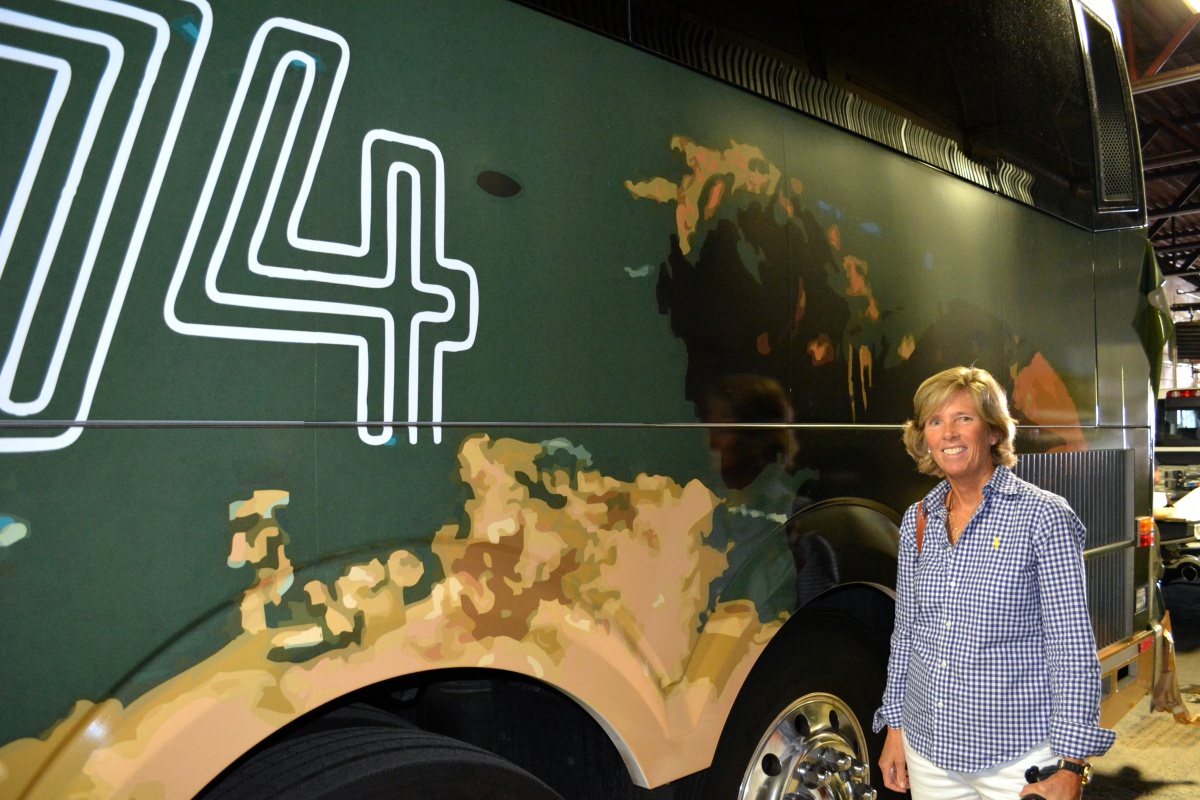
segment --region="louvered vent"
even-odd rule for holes
[[[1128,450],[1098,450],[1094,451],[1022,455],[1015,473],[1024,479],[1065,498],[1087,528],[1087,549],[1095,548],[1131,539],[1134,531],[1132,508],[1133,478],[1133,452]]]
[[[1100,649],[1133,635],[1133,549],[1125,549],[1102,554],[1087,561],[1088,601],[1096,643]]]
[[[1100,173],[1100,199],[1102,205],[1129,206],[1136,201],[1135,161],[1132,149],[1132,138],[1127,119],[1126,97],[1128,93],[1127,78],[1118,61],[1118,53],[1109,29],[1086,14],[1090,64],[1095,96],[1095,131]]]
[[[1189,322],[1187,323],[1176,323],[1175,330],[1177,357],[1178,361],[1190,361],[1195,362],[1200,361],[1200,323]]]
[[[967,180],[1029,203],[1032,176],[1014,165],[1001,161],[997,164],[1004,177],[993,174],[984,166],[968,158],[956,142],[946,137],[915,126],[900,115],[867,102],[853,93],[799,70],[764,53],[727,38],[708,27],[667,15],[647,12],[636,20],[635,37],[641,45],[687,66],[758,94],[917,158]]]
[[[1135,530],[1133,508],[1134,453],[1130,450],[1095,450],[1097,451],[1023,455],[1014,472],[1024,479],[1065,498],[1088,530],[1086,548],[1091,549],[1131,540]],[[1088,599],[1097,646],[1101,648],[1132,635],[1133,599],[1133,550],[1129,548],[1098,555],[1087,560]]]

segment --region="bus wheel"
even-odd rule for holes
[[[861,727],[852,710],[837,696],[814,692],[799,698],[784,708],[766,728],[748,761],[738,796],[740,800],[763,797],[832,798],[860,798],[874,800],[876,794],[868,782],[869,770],[865,760],[868,754]]]
[[[370,725],[323,731],[297,736],[260,751],[209,788],[202,800],[333,800],[344,798],[394,798],[398,800],[563,800],[559,795],[531,774],[495,754],[451,738],[408,727]]]
[[[872,716],[881,699],[886,677],[886,650],[882,654],[863,637],[821,625],[818,629],[809,628],[785,646],[764,655],[751,673],[731,713],[704,781],[705,800],[751,800],[789,797],[798,800],[869,800],[899,797],[882,786],[876,761],[884,738],[869,731]]]

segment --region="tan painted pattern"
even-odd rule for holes
[[[727,175],[732,178],[731,194],[744,191],[769,197],[774,194],[781,175],[779,168],[766,162],[764,153],[760,148],[731,141],[729,147],[723,150],[704,147],[683,136],[677,135],[671,138],[670,147],[683,155],[691,173],[682,177],[677,183],[661,177],[644,182],[625,181],[625,186],[636,197],[651,199],[661,203],[673,202],[677,204],[676,219],[681,252],[686,255],[691,251],[691,240],[701,215],[700,200],[705,187],[712,176]],[[710,218],[723,198],[724,183],[716,183],[704,209],[705,218]],[[780,193],[779,198],[786,202],[786,197]]]
[[[213,656],[124,707],[112,699],[98,706],[83,702],[42,740],[21,740],[0,750],[0,795],[12,796],[59,750],[32,792],[34,798],[131,798],[155,800],[190,797],[219,770],[282,725],[349,691],[396,676],[440,667],[483,666],[536,676],[576,697],[617,734],[627,760],[647,784],[656,785],[707,766],[729,708],[752,663],[782,622],[760,623],[753,602],[723,602],[699,629],[711,582],[727,568],[727,555],[705,544],[719,499],[697,480],[682,486],[667,477],[642,474],[626,482],[589,469],[586,460],[564,468],[563,443],[539,444],[480,436],[465,440],[459,452],[459,475],[473,490],[461,525],[447,525],[435,534],[432,547],[445,575],[419,600],[408,596],[425,567],[405,549],[349,567],[331,584],[298,581],[285,551],[289,540],[276,515],[289,499],[284,491],[262,491],[231,508],[231,567],[254,566],[254,582],[240,601],[244,632]],[[272,626],[271,609],[292,608],[292,617]]]

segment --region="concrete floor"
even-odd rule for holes
[[[1151,798],[1155,800],[1200,800],[1200,724],[1186,725],[1178,722],[1167,712],[1150,712],[1150,700],[1144,700],[1123,719],[1116,728],[1117,742],[1106,756],[1095,760],[1093,781],[1084,791],[1084,800],[1134,800],[1138,798]],[[1176,646],[1176,664],[1180,687],[1192,715],[1200,715],[1200,583],[1176,582],[1163,585],[1163,595],[1171,614]]]

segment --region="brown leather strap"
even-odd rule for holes
[[[918,510],[918,514],[916,532],[917,551],[919,556],[922,548],[924,535],[924,530],[926,519],[923,507],[923,500],[919,502]]]

